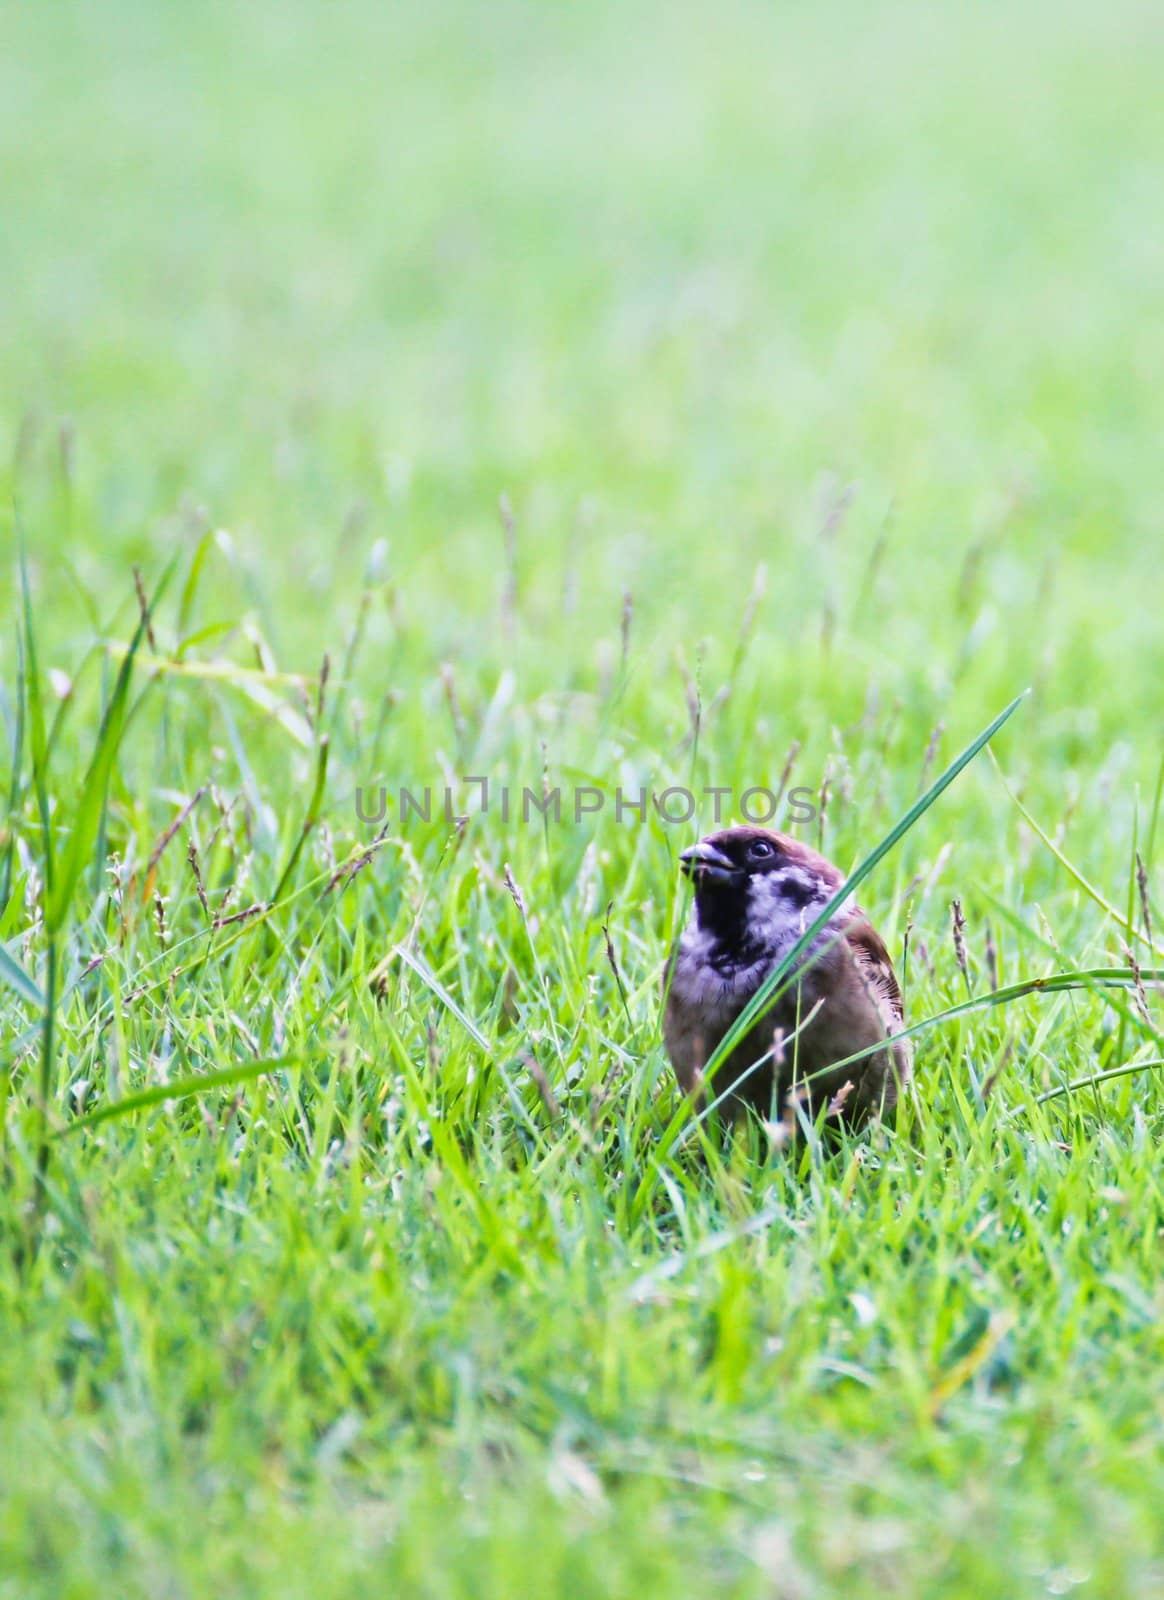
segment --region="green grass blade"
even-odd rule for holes
[[[270,905],[275,907],[280,901],[284,891],[293,874],[307,839],[317,824],[322,811],[328,766],[330,744],[327,735],[321,735],[318,744],[315,779],[312,793],[306,813],[289,856],[270,899]]]
[[[46,930],[51,938],[59,932],[67,916],[75,888],[102,828],[109,782],[124,728],[127,699],[135,655],[146,632],[147,617],[141,616],[131,644],[122,658],[114,688],[100,725],[96,744],[84,782],[71,833],[46,905],[45,918]],[[158,587],[155,603],[165,586],[172,563]]]
[[[281,1070],[299,1070],[306,1064],[300,1057],[276,1057],[262,1059],[177,1080],[168,1084],[154,1086],[97,1108],[74,1119],[54,1136],[59,1139],[99,1124],[165,1103],[195,1097],[210,1090],[245,1083]]]
[[[205,532],[196,547],[179,599],[176,629],[177,648],[179,656],[191,641],[187,637],[188,624],[193,612],[194,600],[205,562],[214,544],[214,532]]]
[[[15,726],[13,731],[12,766],[9,791],[8,814],[10,822],[15,818],[19,799],[24,750],[25,722],[27,689],[25,665],[25,647],[23,630],[18,628],[16,634],[17,675],[15,703]],[[0,885],[0,913],[6,907],[10,896],[16,843],[14,834],[10,828],[8,841],[4,851],[3,881]]]
[[[398,946],[393,953],[418,976],[428,989],[457,1020],[486,1054],[491,1054],[491,1047],[482,1032],[439,981],[425,962],[402,946]]]
[[[1040,1104],[1143,1071],[1164,1069],[1164,1059],[1153,1059],[1143,1061],[1133,1062],[1057,1086],[1038,1095],[1036,1102]]]
[[[24,540],[21,533],[19,544],[19,559],[23,612],[24,665],[30,762],[42,832],[46,892],[50,892],[53,881],[54,857],[47,788],[47,742],[36,645],[36,636],[32,618],[31,593]]]
[[[995,759],[994,764],[1006,793],[1025,821],[1086,896],[1114,922],[1128,941],[1137,939],[1157,957],[1164,956],[1164,952],[1150,940],[1147,934],[1135,927],[1130,917],[1126,917],[1084,876],[1040,825],[1010,786]]]
[[[471,1036],[499,1074],[511,1107],[524,1128],[539,1146],[544,1143],[543,1135],[528,1111],[509,1074],[483,1033],[421,959],[402,946],[397,946],[393,953],[416,974],[430,991],[461,1024]]]
[[[12,957],[4,946],[0,944],[0,980],[4,981],[24,999],[39,1010],[43,1011],[46,1003],[46,997],[34,980],[16,960]]]

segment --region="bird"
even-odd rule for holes
[[[910,1041],[893,1037],[904,1029],[903,997],[891,960],[881,937],[849,895],[799,956],[774,1004],[742,1036],[706,1083],[705,1070],[710,1057],[753,996],[843,886],[844,876],[828,859],[797,839],[759,825],[737,825],[707,835],[680,855],[681,869],[695,884],[691,915],[671,950],[664,972],[663,1040],[680,1089],[698,1105],[723,1096],[723,1111],[733,1119],[750,1107],[764,1120],[795,1135],[797,1101],[811,1119],[824,1107],[826,1119],[855,1126],[872,1116],[890,1117],[912,1072]],[[845,1060],[863,1049],[871,1052],[846,1067]]]

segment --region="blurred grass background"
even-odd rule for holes
[[[882,672],[897,684],[949,675],[960,640],[938,637],[925,601],[954,592],[971,549],[994,555],[979,578],[998,623],[984,647],[1028,675],[1070,626],[1069,661],[1143,660],[1153,638],[1119,626],[1153,556],[1159,485],[1150,470],[1161,354],[1159,16],[1150,6],[817,8],[731,6],[714,22],[690,7],[562,7],[52,6],[9,11],[4,83],[6,457],[26,417],[70,417],[77,432],[78,561],[143,555],[163,537],[156,522],[185,506],[238,530],[264,571],[272,617],[293,651],[305,594],[341,605],[360,566],[353,517],[396,540],[418,605],[455,570],[464,588],[435,643],[487,628],[499,547],[494,501],[505,487],[520,508],[540,603],[529,621],[552,629],[562,570],[577,533],[583,622],[598,627],[628,587],[660,628],[695,615],[721,627],[737,615],[758,558],[773,567],[773,624],[790,629],[861,575],[857,561],[812,561],[823,477],[857,487],[851,516],[865,544],[891,519],[883,578],[896,636]],[[1065,608],[1052,635],[1045,604]]]
[[[484,770],[508,783],[772,783],[798,740],[800,782],[831,787],[823,844],[847,866],[910,804],[937,726],[945,760],[1021,687],[1035,690],[998,747],[1004,769],[1070,857],[1121,911],[1135,902],[1134,849],[1151,863],[1160,758],[1164,217],[1164,15],[1152,4],[693,6],[70,2],[9,5],[0,22],[0,538],[26,535],[39,658],[64,701],[54,751],[54,810],[66,834],[109,678],[103,646],[133,633],[135,564],[151,589],[172,556],[180,575],[157,615],[157,655],[213,662],[227,679],[159,676],[120,751],[104,859],[70,937],[56,1113],[254,1055],[323,1051],[301,1076],[62,1142],[46,1250],[24,1263],[33,1017],[15,994],[0,1000],[6,1066],[2,1594],[355,1592],[377,1577],[409,1593],[880,1593],[1147,1593],[1160,1579],[1160,1086],[1151,1072],[1066,1108],[1033,1106],[1039,1089],[1157,1048],[1155,1025],[1087,996],[944,1031],[918,1057],[925,1137],[799,1176],[740,1152],[683,1167],[645,1219],[629,1200],[667,1083],[656,1043],[656,977],[678,902],[672,863],[682,830],[600,822],[549,834],[481,817],[457,847],[439,821],[396,835],[348,890],[219,938],[205,966],[186,836],[202,851],[212,909],[229,913],[272,894],[307,806],[318,754],[314,677],[331,657],[328,808],[298,867],[297,893],[370,837],[354,816],[354,787]],[[965,995],[947,930],[952,896],[968,905],[974,983],[1123,960],[1125,937],[1025,827],[984,762],[916,830],[867,896],[897,955],[913,920],[912,1016]],[[11,773],[20,695],[15,626],[2,634],[5,827],[16,875],[0,934],[30,973],[42,972],[37,825],[25,769]],[[387,951],[410,940],[484,1033],[531,1115],[543,1114],[527,1052],[542,1061],[570,1125],[535,1162],[516,1155],[512,1101],[424,984],[395,967],[379,1010],[366,981]],[[161,911],[126,912],[158,837],[203,783],[238,811],[197,810],[160,865]],[[253,667],[307,730],[298,742],[237,689]],[[610,901],[629,1008],[606,967],[601,922]],[[0,613],[18,616],[15,559],[0,563]],[[503,887],[509,862],[532,914],[526,921]]]

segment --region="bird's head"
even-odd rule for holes
[[[809,924],[844,881],[839,871],[824,858],[798,840],[758,825],[734,826],[706,836],[679,856],[682,870],[694,882],[697,920],[701,926],[724,937],[754,945],[781,943],[791,929]]]

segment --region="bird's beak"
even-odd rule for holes
[[[743,875],[742,870],[724,853],[704,840],[680,853],[681,869],[685,875],[694,879],[698,883],[725,883],[738,881]]]

